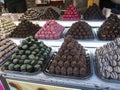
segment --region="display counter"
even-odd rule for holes
[[[32,90],[33,90],[34,85],[35,87],[36,88],[42,84],[45,84],[50,85],[48,88],[46,86],[42,85],[42,87],[46,87],[45,90],[46,89],[51,90],[58,90],[56,89],[65,90],[74,90],[78,89],[80,90],[81,88],[85,89],[87,86],[88,90],[92,89],[90,90],[119,90],[120,88],[120,83],[118,83],[108,82],[103,80],[98,77],[96,71],[95,73],[95,68],[96,68],[94,64],[95,56],[95,52],[96,48],[102,46],[111,41],[101,41],[96,38],[97,39],[91,40],[78,40],[81,45],[82,45],[89,50],[91,56],[92,68],[92,73],[90,77],[86,79],[82,80],[78,78],[71,78],[59,77],[47,74],[44,71],[37,74],[33,74],[29,75],[25,74],[20,74],[22,75],[15,73],[17,74],[13,73],[5,72],[0,71],[0,75],[1,74],[8,79],[9,79],[8,81],[18,83],[23,87],[24,87],[24,85],[29,88],[32,87]],[[39,39],[39,41],[44,41],[44,43],[48,46],[52,47],[53,51],[58,51],[58,50],[60,47],[64,40],[62,37],[61,39],[53,40],[44,40]],[[99,28],[101,24],[102,26],[103,21],[87,21],[92,28],[93,26],[93,31],[96,33],[98,29],[98,26]],[[75,21],[57,21],[57,22],[66,27],[67,27],[65,31],[64,30],[64,34],[68,29]],[[9,38],[12,40],[18,45],[20,44],[21,40],[25,39],[23,38],[20,39],[16,38]],[[47,22],[45,21],[33,21],[33,23],[38,24],[41,26],[42,26]],[[60,88],[55,86],[69,87],[67,88],[69,89],[65,88]],[[22,90],[31,90],[26,88]],[[20,22],[16,21],[15,24],[17,24]],[[30,83],[25,83],[27,82],[32,82]],[[75,89],[70,89],[70,88],[74,88]],[[16,81],[13,81],[14,80]]]

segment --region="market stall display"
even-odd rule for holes
[[[79,20],[80,18],[76,9],[72,4],[70,4],[64,13],[63,17],[62,15],[62,20]]]
[[[39,20],[41,16],[44,12],[44,8],[39,9],[41,8],[30,8],[28,9],[27,10],[20,18],[21,19],[35,20]]]
[[[7,58],[14,52],[16,48],[16,44],[12,41],[9,39],[0,37],[0,64],[2,64],[5,60]]]
[[[8,19],[1,18],[0,21],[0,36],[5,37],[7,37],[12,33],[16,26],[14,25],[16,24],[12,23],[14,22]]]
[[[56,39],[60,38],[62,33],[64,29],[65,28],[54,20],[50,20],[48,21],[47,21],[45,25],[35,34],[35,37],[39,39]]]
[[[52,74],[65,76],[80,77],[84,77],[82,78],[89,76],[91,72],[90,65],[90,58],[86,55],[86,51],[85,50],[77,41],[72,38],[72,36],[68,35],[65,39],[57,54],[53,57],[51,62],[49,63],[47,67],[46,72],[52,75]]]
[[[119,41],[120,43],[120,38],[117,38],[117,39],[105,45],[104,46],[97,49],[96,50],[96,57],[97,61],[96,59],[97,68],[96,68],[100,76],[100,78],[101,78],[107,81],[113,81],[111,80],[118,81],[120,80],[120,63],[119,59],[120,61],[120,55],[119,57],[120,53],[120,47],[119,49],[120,44]]]
[[[10,35],[10,37],[23,38],[30,36],[34,36],[36,32],[40,29],[39,25],[36,25],[29,21],[24,19],[25,20],[20,21],[22,22],[20,23],[19,24]]]
[[[89,7],[85,12],[83,15],[83,18],[86,20],[104,20],[105,18],[105,17],[102,13],[102,12],[99,7],[95,4],[91,5],[93,6],[89,6]]]
[[[9,58],[7,62],[3,65],[3,70],[14,71],[23,72],[34,73],[42,70],[45,64],[49,58],[50,57],[51,49],[51,48],[47,46],[42,42],[37,42],[39,41],[35,38],[31,36],[29,37],[28,37],[24,40],[22,41],[21,45],[18,46],[18,50],[16,50],[14,54],[13,54],[11,58]]]
[[[59,12],[57,12],[52,8],[47,8],[47,9],[44,13],[40,18],[42,20],[52,20],[53,19],[58,20],[60,16],[58,13]]]
[[[35,20],[48,20],[55,19],[59,19],[60,15],[60,10],[58,8],[51,6],[45,6],[43,7],[38,7],[30,8],[22,15],[20,19],[23,20],[21,19]]]
[[[68,35],[72,35],[73,38],[78,39],[93,39],[94,38],[94,34],[93,34],[91,26],[89,26],[89,24],[85,22],[81,21],[77,21],[79,22],[76,22],[73,24],[72,25],[66,34],[66,37]]]
[[[116,16],[118,15],[112,14],[111,14],[109,18],[108,16],[108,19],[102,24],[97,33],[98,38],[101,40],[113,40],[118,37],[120,37],[120,19]]]

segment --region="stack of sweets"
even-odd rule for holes
[[[46,62],[46,60],[48,60],[50,55],[49,55],[51,51],[51,48],[45,45],[41,40],[41,42],[37,42],[39,41],[35,38],[31,36],[29,37],[28,37],[24,40],[22,41],[21,45],[18,46],[18,48],[9,60],[4,64],[4,68],[7,70],[14,71],[22,72],[26,72],[33,73],[39,71],[37,70],[42,70]]]
[[[85,20],[104,20],[105,18],[105,17],[102,13],[102,12],[99,7],[95,4],[94,4],[88,8],[85,12],[83,16]]]
[[[65,39],[61,47],[56,55],[53,59],[49,67],[48,66],[48,70],[50,74],[54,74],[68,76],[82,77],[86,77],[89,73],[90,72],[90,68],[87,61],[85,49],[75,40],[69,35],[65,38]]]
[[[45,20],[50,20],[55,19],[55,20],[59,19],[60,16],[57,11],[56,11],[52,8],[47,8],[47,9],[43,15],[42,15],[40,19]]]
[[[60,38],[61,35],[64,29],[64,27],[59,24],[54,20],[50,20],[48,21],[47,21],[45,25],[35,34],[35,37],[39,39],[56,39]]]
[[[44,12],[44,11],[43,7],[42,9],[38,8],[30,8],[24,13],[25,14],[21,16],[21,19],[34,20],[39,20],[41,16]]]
[[[73,38],[78,39],[93,39],[94,37],[93,32],[92,34],[92,30],[88,23],[81,21],[77,21],[79,22],[74,23],[66,34],[66,37],[68,35],[72,35]]]
[[[97,34],[99,39],[102,40],[113,40],[118,37],[120,37],[120,19],[116,16],[118,15],[113,14],[111,15],[110,16],[104,23],[103,23],[99,29]]]
[[[113,41],[101,47],[96,50],[96,57],[98,61],[98,65],[96,66],[100,66],[98,68],[100,72],[100,75],[106,79],[111,80],[120,80],[120,38],[118,38]]]
[[[31,22],[30,22],[27,20],[22,20],[20,24],[19,22],[19,24],[14,30],[11,34],[10,37],[24,38],[28,36],[34,36],[36,32],[40,29],[39,25],[35,25]]]
[[[8,39],[0,37],[0,62],[4,60],[8,57],[15,51],[17,46],[16,45],[15,43]]]
[[[80,18],[77,11],[75,7],[71,4],[70,6],[69,4],[69,6],[65,12],[62,18],[62,20],[79,20]]]
[[[7,20],[2,18],[0,20],[0,36],[3,37],[7,37],[12,33],[16,26],[15,25],[11,20]]]

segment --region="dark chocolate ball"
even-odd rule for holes
[[[68,67],[67,70],[67,75],[70,76],[73,74],[73,70],[72,67]]]
[[[74,67],[73,71],[73,75],[76,76],[80,75],[79,74],[79,68],[78,67]]]
[[[63,75],[67,75],[67,71],[65,67],[62,67],[61,70],[61,74]]]

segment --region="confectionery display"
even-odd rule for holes
[[[13,22],[13,21],[2,18],[0,20],[0,36],[5,37],[7,37],[12,33],[16,26],[15,25]]]
[[[12,41],[6,38],[4,38],[0,37],[0,62],[1,62],[11,55],[15,50],[16,48],[16,44]]]
[[[66,34],[66,37],[68,35],[72,35],[73,38],[78,39],[93,39],[94,37],[92,30],[92,29],[89,25],[88,23],[81,21],[77,21],[79,22],[75,22],[74,25],[73,23],[69,30]]]
[[[12,56],[8,60],[4,65],[4,68],[7,70],[11,71],[26,72],[32,73],[42,70],[46,62],[46,60],[48,60],[50,55],[51,49],[51,48],[45,45],[42,41],[38,42],[39,41],[35,38],[31,36],[28,37],[24,40],[22,41],[21,45],[18,46],[18,48]]]
[[[105,18],[105,17],[102,13],[102,12],[99,7],[95,4],[94,4],[88,8],[83,15],[83,18],[86,20],[104,20]]]
[[[64,14],[62,18],[62,20],[79,20],[80,18],[76,9],[72,4],[70,4]]]
[[[62,33],[64,29],[64,27],[56,22],[55,20],[50,20],[48,21],[47,21],[45,25],[35,34],[35,37],[39,39],[39,38],[42,39],[56,39],[60,38]]]
[[[4,13],[3,15],[2,13],[2,18],[4,18],[8,20],[16,21],[20,20],[20,17],[24,14],[22,13]]]
[[[33,20],[39,20],[41,16],[44,12],[44,8],[39,9],[41,8],[30,8],[23,14],[25,15],[22,15],[20,19],[24,19]]]
[[[120,47],[119,49],[120,43],[120,38],[117,38],[117,39],[105,45],[104,46],[97,49],[96,50],[96,57],[98,60],[99,67],[98,68],[100,71],[101,76],[105,78],[105,79],[112,80],[120,80]]]
[[[103,23],[99,29],[97,34],[99,39],[102,40],[113,40],[118,37],[120,37],[120,19],[116,16],[118,15],[112,14],[111,14],[109,18],[108,16],[108,19]]]
[[[55,57],[53,59],[51,63],[48,68],[48,73],[53,74],[67,76],[83,77],[84,77],[88,76],[90,73],[90,69],[89,64],[90,66],[89,58],[86,58],[86,54],[85,50],[76,40],[71,37],[73,36],[68,35],[65,39],[63,43]]]
[[[39,25],[36,25],[31,22],[27,20],[22,20],[20,24],[19,22],[19,24],[14,30],[11,34],[10,37],[23,38],[27,37],[31,35],[32,36],[34,36],[36,32],[40,29]]]
[[[25,15],[22,15],[20,19],[23,20],[21,19],[35,20],[44,20],[55,19],[59,19],[60,16],[59,11],[58,9],[51,6],[47,7],[40,7],[30,8],[23,14]]]
[[[57,19],[55,20],[59,19],[60,15],[58,14],[59,13],[54,10],[55,9],[49,8],[47,8],[47,9],[43,15],[42,15],[40,19],[44,20],[48,20]]]

